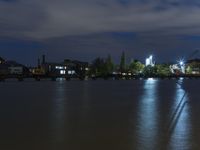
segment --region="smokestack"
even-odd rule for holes
[[[45,64],[46,60],[45,59],[45,55],[42,55],[42,64]]]

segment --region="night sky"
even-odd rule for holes
[[[77,59],[84,61],[90,61],[99,56],[104,58],[108,54],[112,55],[115,62],[119,61],[122,50],[126,52],[128,62],[132,58],[140,59],[143,62],[148,55],[153,54],[157,62],[173,62],[181,58],[187,58],[192,52],[200,48],[200,0],[0,0],[0,57],[11,60],[15,60],[26,65],[35,65],[39,56],[46,53],[48,61],[61,61],[66,58]]]

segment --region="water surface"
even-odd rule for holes
[[[56,81],[58,82],[44,81],[40,82],[30,81],[19,82],[15,81],[11,81],[0,83],[0,141],[0,149],[5,150],[67,150],[86,150],[155,150],[165,149],[174,150],[196,150],[200,149],[200,122],[199,118],[200,110],[200,101],[199,90],[200,80],[191,80],[187,79],[173,80],[158,80],[150,79],[148,80],[114,81],[110,80],[106,81],[102,80],[92,81]]]

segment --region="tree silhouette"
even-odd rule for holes
[[[122,72],[126,71],[126,63],[125,52],[123,51],[121,56],[120,65],[120,71]]]

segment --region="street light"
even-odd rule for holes
[[[180,60],[181,61],[178,61],[179,66],[180,65],[181,72],[184,73],[185,73],[185,64],[184,60]]]
[[[185,62],[181,61],[178,63],[182,66],[184,63]]]

